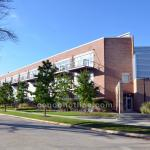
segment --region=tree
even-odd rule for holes
[[[56,76],[55,81],[55,85],[56,93],[55,100],[56,98],[57,102],[61,103],[69,101],[68,100],[64,98],[69,98],[69,96],[71,92],[70,90],[72,85],[72,80],[70,76],[68,74],[64,73],[62,74],[60,74]]]
[[[11,4],[9,3],[13,1],[11,0],[0,0],[0,21],[1,23],[4,19],[4,18],[8,16],[11,8],[10,8],[9,4]],[[1,26],[0,27],[0,41],[4,41],[9,39],[13,40],[17,40],[17,36],[11,31]]]
[[[99,88],[94,86],[94,82],[90,80],[90,73],[86,70],[84,70],[84,71],[80,73],[77,77],[78,84],[75,88],[75,92],[79,98],[79,100],[81,103],[86,105],[86,112],[88,109],[88,103],[91,103],[89,104],[93,103],[92,97],[93,99],[96,95],[96,93],[98,89]]]
[[[39,66],[38,71],[38,75],[36,75],[37,79],[36,78],[35,88],[36,86],[36,91],[34,93],[35,97],[35,101],[38,103],[40,103],[44,105],[44,116],[46,116],[46,112],[47,108],[46,105],[48,104],[52,104],[54,102],[55,94],[55,73],[57,70],[57,68],[48,60],[42,62],[42,66]]]
[[[25,103],[27,100],[27,95],[29,91],[28,90],[28,86],[29,86],[27,82],[19,82],[18,85],[17,89],[17,93],[16,98],[17,96],[17,101],[20,103]]]
[[[4,105],[5,111],[6,113],[7,105],[9,104],[13,102],[14,102],[13,89],[10,83],[3,83],[3,84],[0,88],[0,102]]]

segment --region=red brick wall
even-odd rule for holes
[[[94,71],[94,81],[96,85],[97,86],[99,87],[101,95],[99,96],[104,96],[104,91],[105,93],[104,89],[105,87],[104,80],[105,78],[104,73],[104,64],[105,66],[104,61],[104,39],[101,39],[94,48],[95,49],[94,52],[94,57],[95,67],[96,69]]]
[[[132,38],[127,38],[105,38],[104,46],[105,56],[105,94],[107,98],[112,100],[114,103],[114,107],[115,105],[115,98],[116,100],[115,93],[115,87],[116,87],[118,82],[122,79],[122,73],[130,73],[132,78],[133,71],[132,56],[133,58],[132,49]],[[124,86],[124,91],[131,92],[133,92],[133,85],[132,83]]]

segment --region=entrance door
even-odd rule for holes
[[[130,93],[124,93],[123,96],[123,101],[124,111],[127,112],[131,112],[133,109],[133,95]]]

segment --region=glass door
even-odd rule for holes
[[[129,93],[124,93],[123,100],[124,112],[132,112],[133,108],[133,95]]]

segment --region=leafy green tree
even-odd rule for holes
[[[12,2],[12,0],[0,0],[0,21],[2,25],[2,21],[8,16],[9,16],[10,11],[11,7],[10,6],[10,2]],[[0,41],[4,41],[9,39],[13,40],[17,40],[17,36],[11,31],[6,28],[5,28],[1,26],[0,27]]]
[[[78,84],[75,88],[75,92],[79,98],[80,103],[81,103],[86,105],[86,111],[88,110],[88,106],[89,102],[91,105],[93,102],[93,100],[92,100],[96,95],[96,93],[98,89],[99,88],[95,87],[94,82],[90,80],[90,73],[86,70],[84,70],[84,71],[80,73],[77,77]]]
[[[14,102],[13,88],[12,87],[10,83],[3,83],[3,84],[0,88],[0,103],[4,105],[5,111],[6,113],[7,105],[9,104],[13,102]]]
[[[27,100],[27,95],[29,91],[28,90],[28,86],[29,86],[27,82],[19,82],[18,84],[16,98],[17,96],[17,101],[20,103],[25,103]]]
[[[64,73],[62,74],[60,74],[56,76],[55,81],[55,85],[56,93],[55,100],[56,98],[57,102],[62,103],[64,103],[68,101],[68,100],[70,100],[65,98],[69,98],[71,91],[72,86],[71,88],[72,84],[73,86],[72,81],[71,77],[67,74],[65,73]]]
[[[57,70],[57,68],[48,60],[46,61],[41,62],[43,63],[42,66],[39,66],[38,71],[38,75],[36,75],[37,79],[36,78],[35,88],[36,86],[36,91],[34,92],[35,98],[35,100],[36,102],[44,105],[44,116],[46,116],[47,107],[45,106],[48,104],[52,104],[54,102],[55,94],[55,74]]]

